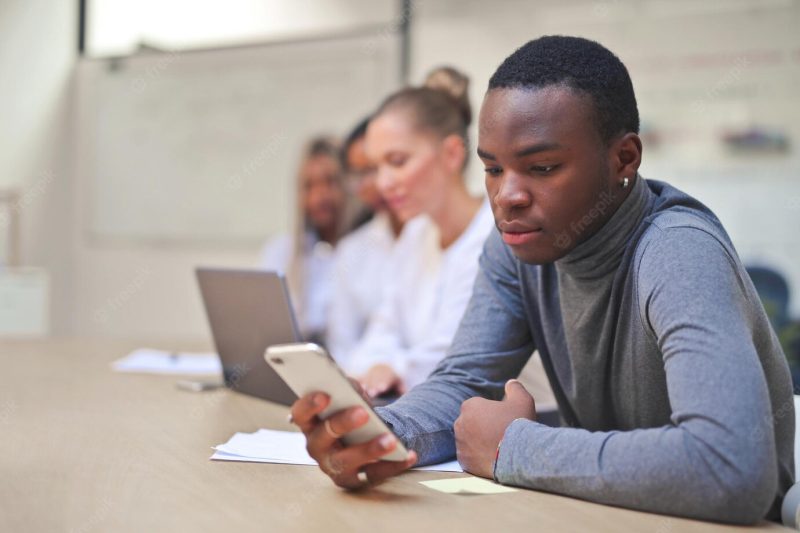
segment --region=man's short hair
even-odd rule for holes
[[[584,38],[564,36],[544,36],[529,42],[507,57],[490,79],[488,89],[507,88],[539,89],[549,86],[565,86],[590,98],[594,109],[596,126],[601,139],[606,145],[620,134],[639,131],[639,117],[635,95],[630,77],[624,64],[610,51],[598,43]]]
[[[349,133],[346,137],[340,151],[340,161],[342,166],[345,171],[351,171],[348,158],[348,153],[353,144],[362,139],[365,138],[366,133],[371,117],[367,116],[362,119]]]

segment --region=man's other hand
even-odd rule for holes
[[[458,460],[464,470],[475,475],[491,479],[498,446],[509,424],[519,418],[536,419],[535,401],[519,381],[510,379],[505,386],[505,398],[501,401],[494,401],[476,397],[465,400],[462,404],[460,414],[454,425],[457,455]]]

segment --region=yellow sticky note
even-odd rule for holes
[[[516,489],[497,484],[489,480],[477,477],[459,477],[461,478],[444,479],[428,481],[421,481],[420,483],[432,489],[451,494],[494,494],[518,491]]]

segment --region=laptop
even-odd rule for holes
[[[215,345],[221,361],[225,385],[233,390],[284,405],[290,405],[298,398],[264,360],[263,355],[268,346],[301,341],[291,304],[285,278],[281,273],[269,271],[221,269],[200,267],[196,269],[196,274]]]

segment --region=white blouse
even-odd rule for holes
[[[494,225],[493,216],[488,201],[484,202],[463,234],[445,250],[441,250],[439,229],[427,216],[420,216],[407,223],[392,252],[391,261],[382,276],[385,289],[379,309],[371,317],[365,334],[361,341],[343,362],[346,371],[355,376],[361,375],[377,363],[389,364],[410,388],[424,381],[436,365],[446,354],[472,293],[473,286],[478,270],[478,261],[484,242]]]
[[[379,212],[368,222],[344,238],[336,247],[333,277],[334,281],[333,292],[326,339],[329,351],[341,366],[346,366],[346,358],[352,351],[364,334],[369,318],[375,313],[381,302],[384,290],[386,271],[390,264],[390,257],[396,240],[388,214]]]

